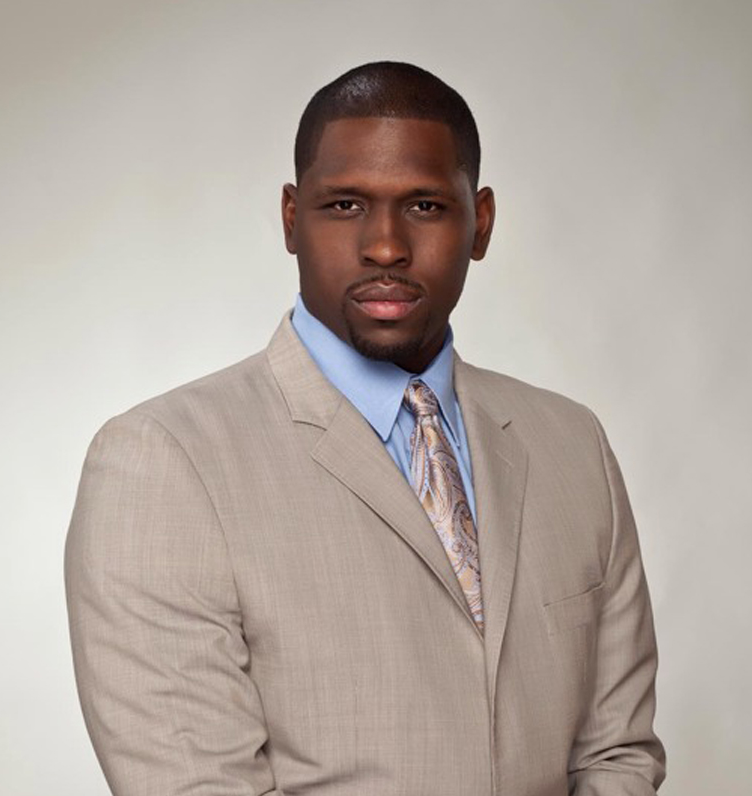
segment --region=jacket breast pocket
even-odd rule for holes
[[[552,635],[570,630],[586,625],[591,625],[596,621],[603,587],[603,582],[583,592],[544,605],[544,612],[548,634]]]
[[[589,681],[596,637],[596,627],[603,589],[603,582],[583,592],[543,605],[546,628],[552,645],[552,653],[564,664],[568,661],[577,679],[583,684]]]

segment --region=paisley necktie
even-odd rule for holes
[[[438,401],[435,395],[427,385],[418,380],[409,383],[402,401],[415,417],[415,426],[411,438],[411,478],[413,487],[440,539],[464,593],[473,618],[482,633],[483,627],[483,614],[477,534],[455,455],[441,426]]]

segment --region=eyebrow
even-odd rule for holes
[[[368,198],[368,193],[358,186],[338,185],[325,185],[315,192],[316,199],[325,199],[330,197],[346,195],[362,198]],[[404,199],[435,198],[440,198],[450,201],[456,201],[455,195],[441,188],[428,186],[419,186],[408,191],[399,198]]]
[[[323,186],[314,193],[317,198],[324,198],[346,194],[349,195],[363,196],[364,194],[361,189],[353,186],[345,186],[330,185],[328,186]]]

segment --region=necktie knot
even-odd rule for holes
[[[438,400],[436,396],[430,388],[420,380],[416,380],[409,383],[405,391],[403,402],[408,409],[416,418],[437,415],[439,410]]]

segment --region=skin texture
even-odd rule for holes
[[[426,120],[387,118],[348,118],[327,123],[314,162],[303,174],[297,187],[289,183],[283,187],[282,214],[287,250],[297,255],[302,299],[311,313],[348,344],[371,358],[391,361],[415,374],[423,371],[443,345],[451,312],[461,295],[470,259],[479,260],[485,255],[494,221],[494,198],[491,188],[483,188],[474,194],[465,171],[460,166],[452,133],[445,123]]]

